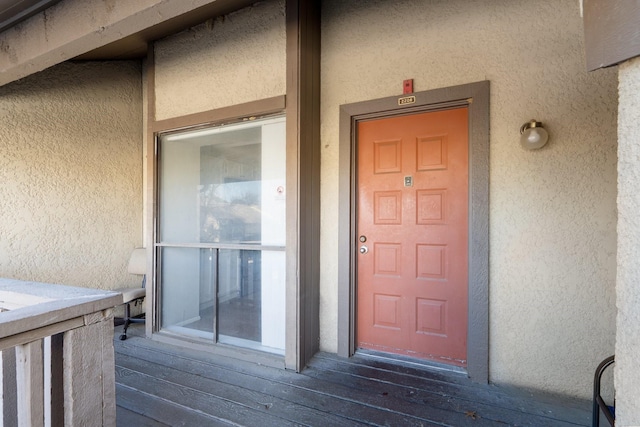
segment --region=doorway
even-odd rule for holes
[[[489,81],[462,85],[344,105],[340,109],[339,243],[338,248],[339,261],[338,355],[350,357],[360,348],[369,348],[425,360],[434,360],[465,368],[470,378],[480,382],[488,382],[488,351],[489,329],[488,294],[489,156]],[[391,223],[410,218],[422,228],[438,228],[437,202],[450,198],[449,190],[437,182],[422,189],[419,175],[429,176],[443,166],[443,156],[437,165],[433,160],[438,144],[428,130],[422,136],[422,153],[430,153],[423,162],[415,147],[416,159],[404,158],[417,170],[407,173],[404,168],[405,160],[392,160],[394,151],[401,158],[406,150],[394,148],[396,136],[381,134],[372,138],[380,160],[376,166],[374,157],[371,168],[378,167],[378,175],[384,180],[396,174],[400,177],[399,188],[363,189],[360,183],[360,135],[367,132],[367,125],[421,116],[430,117],[450,111],[464,115],[468,166],[465,178],[467,182],[466,205],[468,210],[461,221],[467,224],[466,243],[455,242],[457,256],[466,253],[466,267],[456,280],[464,284],[458,287],[463,294],[452,297],[464,303],[453,308],[457,324],[451,325],[448,315],[451,309],[446,294],[413,295],[413,303],[403,302],[405,292],[389,292],[389,283],[366,292],[367,285],[360,283],[366,273],[382,282],[397,280],[397,276],[412,275],[414,283],[439,283],[452,279],[446,275],[458,267],[451,263],[452,255],[447,242],[409,240],[410,249],[404,249],[404,241],[423,234],[413,233],[402,237],[400,246],[386,232],[377,237],[378,229],[403,228]],[[466,344],[454,350],[443,351],[442,335],[449,335],[451,326],[455,326],[455,342]],[[360,212],[368,212],[374,227],[373,234],[360,233]],[[411,342],[404,332],[393,334],[404,325],[424,341],[430,341],[429,347]],[[371,342],[359,324],[368,322],[376,331],[376,341]],[[416,206],[404,208],[405,188],[412,189]],[[359,206],[361,194],[370,193],[368,206]],[[445,204],[440,206],[440,216],[451,214]],[[359,290],[363,287],[366,295],[361,302]],[[375,213],[376,196],[379,213]],[[377,335],[388,335],[381,341]],[[410,316],[406,307],[412,307]]]
[[[359,245],[356,272],[356,348],[382,351],[466,367],[468,260],[468,107],[457,108],[362,121],[357,125],[357,203],[356,220]]]

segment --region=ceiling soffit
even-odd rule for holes
[[[61,0],[0,0],[0,32],[1,32],[21,22],[43,10],[59,2]]]
[[[72,60],[109,60],[143,58],[147,52],[147,47],[150,42],[163,38],[199,24],[213,18],[231,13],[254,4],[258,0],[212,0],[207,4],[203,5],[145,28],[143,24],[140,30],[102,46],[98,46],[76,56]],[[60,2],[62,0],[0,0],[0,33],[9,29]],[[179,2],[185,0],[163,0],[168,3],[172,1]]]
[[[255,4],[257,0],[218,0],[171,19],[145,29],[141,31],[76,57],[74,60],[101,60],[134,59],[146,56],[148,43],[166,37],[202,23],[210,19],[230,13]]]

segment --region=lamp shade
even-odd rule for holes
[[[520,130],[521,135],[520,142],[523,148],[529,150],[538,149],[544,146],[548,141],[548,133],[541,124],[543,123],[532,120],[523,125]]]

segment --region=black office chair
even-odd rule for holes
[[[131,317],[130,303],[134,303],[134,305],[141,304],[146,295],[146,291],[145,287],[146,281],[146,248],[135,248],[132,253],[129,261],[128,268],[129,273],[143,276],[141,287],[135,288],[129,288],[131,287],[116,289],[116,291],[122,293],[123,297],[124,311],[125,311],[123,320],[124,320],[123,332],[119,337],[120,340],[126,340],[127,336],[127,329],[131,323],[145,323],[145,317]]]

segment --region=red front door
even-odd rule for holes
[[[357,231],[358,242],[357,285],[357,315],[356,338],[358,347],[400,354],[466,367],[468,275],[468,112],[467,107],[359,122],[357,130],[357,186],[358,190]]]

